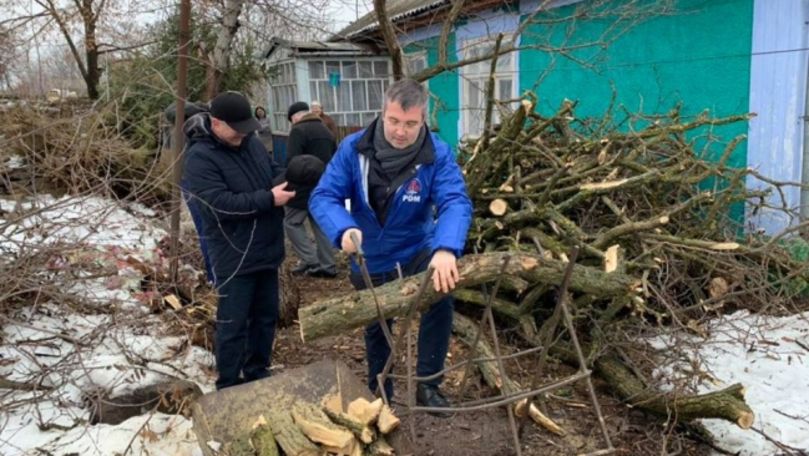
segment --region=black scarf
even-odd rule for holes
[[[403,149],[396,149],[385,139],[384,132],[383,122],[380,117],[376,123],[376,127],[373,139],[373,144],[375,151],[374,156],[384,172],[390,180],[394,179],[413,163],[422,147],[426,134],[426,126],[422,125],[417,139],[413,144]]]

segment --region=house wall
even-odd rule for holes
[[[802,147],[806,122],[803,118],[806,112],[806,91],[809,66],[809,2],[802,0],[779,0],[779,7],[774,8],[771,0],[757,0],[754,7],[750,94],[750,110],[758,115],[749,124],[748,166],[753,167],[764,175],[783,181],[802,182],[802,168],[806,166]],[[747,221],[769,233],[774,233],[799,221],[780,212],[765,209],[748,215]],[[801,192],[799,186],[784,187],[783,198],[775,191],[769,198],[769,204],[776,207],[786,206],[795,209],[809,201],[801,201]],[[769,185],[750,175],[747,183],[750,188],[765,187]]]

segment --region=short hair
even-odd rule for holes
[[[386,91],[383,108],[385,110],[389,102],[396,102],[406,111],[413,107],[420,107],[426,115],[428,97],[426,89],[418,82],[412,79],[402,79],[392,84]]]

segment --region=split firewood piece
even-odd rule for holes
[[[616,271],[618,269],[620,260],[620,246],[617,244],[610,246],[605,252],[604,261],[604,270],[608,273]]]
[[[364,398],[359,398],[349,403],[347,410],[347,414],[360,423],[367,426],[373,425],[377,420],[382,409],[383,403],[382,399],[378,398],[372,402],[370,402]]]
[[[489,207],[489,211],[494,215],[499,217],[506,213],[508,208],[508,204],[505,200],[500,198],[496,198],[490,202]]]
[[[392,456],[396,454],[393,448],[382,435],[368,447],[367,452],[370,456]]]
[[[327,394],[321,402],[321,405],[324,410],[337,414],[345,413],[342,406],[342,398],[337,394]]]
[[[311,440],[318,443],[335,448],[350,449],[356,440],[351,431],[330,421],[324,412],[316,406],[307,402],[299,401],[294,404],[292,408],[291,413],[295,423],[306,436]]]
[[[400,420],[394,414],[391,408],[387,405],[383,405],[382,409],[381,409],[377,423],[378,428],[382,434],[387,434],[391,432],[397,428],[400,424]]]
[[[352,431],[359,440],[366,444],[369,444],[373,442],[376,436],[375,429],[369,425],[364,424],[347,413],[337,412],[329,408],[324,406],[323,410],[330,419],[336,424],[344,427]]]
[[[286,456],[320,456],[321,450],[311,441],[307,437],[295,423],[289,410],[280,409],[268,411],[267,421],[272,423],[273,435]]]
[[[263,415],[260,415],[253,427],[253,429],[250,441],[256,453],[260,456],[278,456],[279,454],[277,444],[271,428]]]
[[[323,451],[321,455],[354,456],[364,456],[363,447],[358,441],[354,440],[350,446],[343,448],[339,448],[325,445],[321,447]]]
[[[529,403],[528,399],[523,399],[514,406],[515,415],[522,418],[528,416],[537,424],[543,427],[547,430],[559,436],[564,436],[567,432],[551,419],[542,413],[534,403]]]

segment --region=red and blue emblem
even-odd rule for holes
[[[421,199],[420,192],[421,194],[422,185],[418,178],[414,178],[407,183],[405,187],[405,193],[403,196],[402,201],[404,202],[419,203]]]

